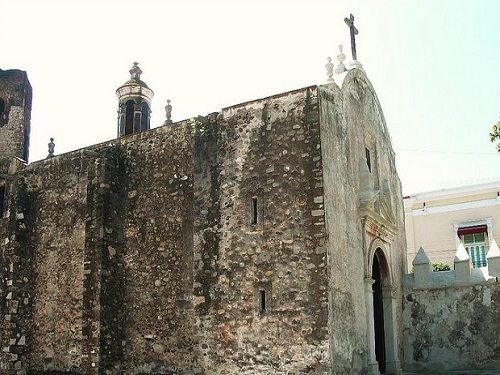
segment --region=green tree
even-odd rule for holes
[[[493,125],[492,130],[493,131],[489,134],[490,136],[490,140],[491,142],[495,142],[496,140],[500,140],[500,120],[499,120]],[[497,151],[500,152],[500,142],[498,144],[497,142]]]

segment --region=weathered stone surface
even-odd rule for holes
[[[369,353],[366,299],[363,279],[372,277],[371,265],[377,244],[384,246],[390,259],[391,277],[396,301],[401,297],[401,276],[398,265],[402,262],[405,245],[403,214],[401,206],[401,184],[395,170],[395,160],[383,114],[372,86],[360,70],[351,70],[345,78],[341,89],[333,84],[320,87],[319,94],[321,101],[320,113],[322,161],[326,231],[328,238],[325,244],[329,271],[328,291],[330,343],[332,374],[366,373]],[[389,197],[392,216],[384,225],[394,227],[395,235],[389,235],[377,221],[384,220],[380,203],[376,202],[365,212],[373,212],[377,219],[369,219],[371,213],[364,216],[361,206],[366,203],[360,198],[360,191],[364,188],[360,176],[362,162],[366,165],[365,157],[367,147],[372,152],[372,172],[368,171],[373,188],[370,196],[376,196],[386,179],[392,193]],[[401,304],[395,304],[393,332],[386,332],[394,335],[401,343],[402,335]],[[402,357],[401,348],[396,344],[397,356]]]
[[[23,370],[40,373],[62,371],[86,374],[124,374],[147,373],[180,374],[291,374],[364,373],[368,366],[365,279],[371,277],[375,242],[384,248],[388,261],[385,270],[395,295],[401,297],[399,268],[404,243],[400,188],[389,138],[377,98],[363,71],[350,71],[342,88],[335,85],[314,86],[226,108],[220,112],[139,133],[31,164],[14,175],[8,217],[1,225],[4,276],[12,299],[8,301],[9,314],[17,324],[1,323],[2,347],[9,347],[1,363],[12,369],[18,359]],[[379,195],[368,213],[360,214],[358,168],[368,146],[373,150],[372,175],[374,190],[387,181],[389,193]],[[401,306],[394,305],[394,336],[401,342]],[[25,342],[8,345],[7,338],[24,337]]]
[[[497,283],[481,285],[426,289],[411,289],[406,291],[404,314],[404,336],[405,368],[410,371],[418,371],[442,373],[452,369],[462,369],[479,367],[498,352],[499,347],[498,338],[500,334],[500,287]]]

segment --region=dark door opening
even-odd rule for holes
[[[376,359],[379,365],[379,370],[381,374],[385,373],[386,364],[385,361],[385,347],[384,324],[384,311],[382,289],[382,275],[379,262],[376,254],[374,257],[372,269],[372,277],[375,281],[372,286],[373,290],[374,319],[375,333],[375,349]]]

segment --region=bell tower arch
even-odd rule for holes
[[[131,76],[130,79],[117,89],[116,92],[118,99],[118,122],[117,137],[133,134],[150,129],[151,101],[154,94],[152,90],[140,78],[142,71],[137,62],[133,62],[133,66],[129,71]]]

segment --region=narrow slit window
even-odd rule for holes
[[[257,225],[258,223],[258,202],[256,197],[254,197],[252,198],[251,207],[251,224],[253,225]]]
[[[5,108],[5,102],[0,97],[0,127],[4,126],[6,122],[6,117],[7,117],[5,113],[4,114]]]
[[[367,165],[370,172],[372,171],[371,166],[371,159],[370,150],[367,148],[365,148],[365,153]]]
[[[4,186],[0,186],[0,218],[4,217],[3,216],[4,209],[5,203],[5,188]]]
[[[260,312],[262,313],[266,312],[267,307],[266,302],[266,291],[264,290],[260,290]]]

